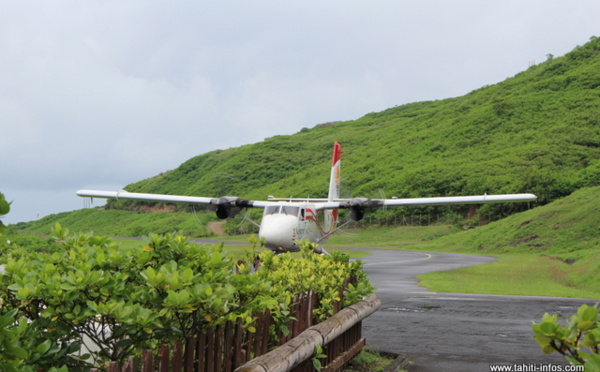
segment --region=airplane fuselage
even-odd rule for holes
[[[307,240],[313,243],[319,243],[326,239],[327,235],[330,231],[329,227],[325,227],[320,224],[323,220],[323,213],[317,213],[317,209],[315,205],[310,203],[300,203],[296,202],[292,203],[281,202],[265,208],[259,232],[259,238],[264,239],[265,247],[277,252],[293,251],[298,251],[300,243]]]

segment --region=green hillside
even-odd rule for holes
[[[268,194],[324,197],[327,189],[329,160],[332,143],[337,140],[344,146],[343,163],[344,189],[348,194],[368,196],[383,189],[387,195],[400,197],[515,192],[535,192],[544,203],[564,196],[581,187],[600,185],[600,50],[600,39],[595,39],[564,56],[547,61],[498,84],[481,88],[462,97],[403,105],[377,113],[372,113],[354,121],[323,124],[290,136],[276,136],[259,143],[221,151],[214,151],[191,159],[173,171],[127,186],[126,190],[191,195],[237,195],[243,197],[263,198]]]
[[[478,89],[464,96],[437,101],[413,103],[370,114],[353,121],[322,124],[290,136],[276,136],[255,144],[211,152],[192,158],[173,170],[125,187],[127,191],[210,196],[234,195],[244,198],[264,198],[268,195],[326,197],[332,143],[337,140],[343,145],[342,196],[393,197],[410,197],[531,192],[539,195],[542,204],[561,198],[581,188],[600,185],[600,38],[593,37],[588,43],[559,58],[552,58],[500,83]],[[483,215],[504,215],[527,209],[527,204],[487,205],[481,209]],[[138,210],[141,203],[110,201],[107,209]],[[430,207],[419,210],[428,213],[445,213],[449,207],[435,209]],[[97,222],[111,219],[101,217],[90,220],[89,230],[99,227]],[[33,224],[19,227],[42,227],[43,219]],[[469,207],[455,207],[452,211],[465,212]],[[407,213],[397,210],[384,213]]]
[[[594,202],[600,199],[600,187],[592,187],[578,190],[571,195],[541,207],[532,209],[484,226],[442,237],[430,243],[423,244],[420,248],[424,249],[431,248],[446,250],[456,252],[489,254],[510,253],[519,253],[548,254],[569,262],[575,262],[583,257],[587,257],[591,253],[597,253],[600,246],[600,204]]]

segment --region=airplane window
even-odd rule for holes
[[[280,206],[267,206],[265,210],[265,215],[275,214],[278,213]]]
[[[290,215],[297,216],[299,212],[300,207],[290,206],[282,206],[282,208],[281,213],[284,214]]]

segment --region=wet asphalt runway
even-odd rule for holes
[[[543,297],[482,295],[428,292],[426,288],[419,287],[415,276],[424,273],[453,269],[495,261],[490,257],[442,253],[365,249],[359,249],[373,254],[369,257],[362,258],[371,281],[378,289],[375,294],[382,300],[382,308],[363,321],[363,334],[369,348],[406,355],[414,364],[409,367],[410,372],[449,371],[490,371],[490,364],[566,364],[566,360],[558,354],[543,355],[532,336],[531,327],[532,321],[539,322],[544,313],[573,315],[582,303],[593,305],[595,300]]]

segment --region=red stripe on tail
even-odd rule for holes
[[[334,144],[333,155],[332,166],[334,166],[341,158],[342,151],[341,149],[341,145],[336,141]]]

